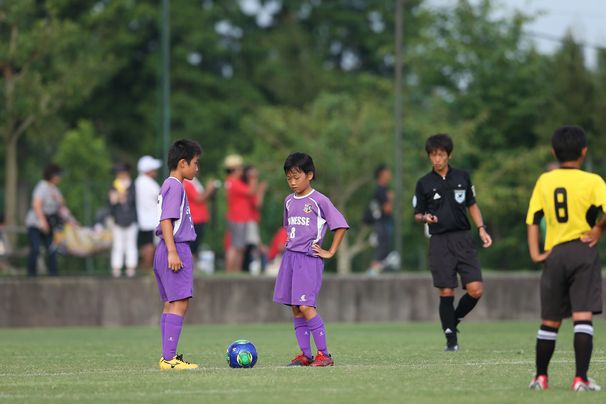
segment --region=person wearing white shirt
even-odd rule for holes
[[[139,226],[138,243],[140,249],[141,267],[148,269],[152,268],[155,247],[154,246],[154,231],[159,222],[158,210],[157,206],[160,187],[156,181],[157,171],[164,163],[160,160],[147,155],[140,158],[138,162],[138,169],[139,175],[135,181],[137,218]]]

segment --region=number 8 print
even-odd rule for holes
[[[294,240],[296,231],[295,227],[292,227],[290,233],[289,238]]]
[[[555,214],[556,218],[559,223],[564,223],[568,222],[568,213],[567,196],[567,192],[565,188],[556,188],[554,192],[554,196]]]

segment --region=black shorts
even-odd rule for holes
[[[602,313],[602,285],[601,266],[597,247],[590,247],[578,239],[555,246],[546,261],[541,277],[540,285],[541,305],[541,316],[543,320],[559,321],[564,318],[570,317],[573,312],[590,312],[597,314]]]
[[[152,244],[153,244],[154,238],[154,232],[153,230],[145,231],[140,230],[138,234],[138,240],[137,238],[138,247],[141,247],[145,245]]]
[[[385,259],[393,249],[391,243],[392,245],[393,233],[393,226],[392,222],[388,221],[377,221],[373,226],[373,230],[377,237],[377,244],[374,255],[373,259],[376,261],[381,261]]]
[[[482,281],[480,263],[469,231],[458,231],[441,234],[432,235],[429,244],[429,267],[432,273],[433,283],[436,288],[456,288],[458,285],[457,272],[461,278],[461,282],[464,288],[469,283],[478,281]]]

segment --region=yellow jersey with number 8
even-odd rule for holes
[[[599,210],[606,211],[606,183],[599,175],[572,168],[561,168],[542,174],[539,178],[534,188],[530,201],[526,219],[528,225],[534,224],[538,225],[544,215],[546,223],[545,251],[551,250],[555,246],[562,243],[578,239],[594,226]]]

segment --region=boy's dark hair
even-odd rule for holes
[[[448,134],[436,134],[431,136],[426,140],[425,147],[427,154],[431,154],[434,151],[440,150],[444,150],[450,156],[454,147],[453,142],[451,138]]]
[[[43,173],[43,179],[47,181],[50,181],[53,177],[57,175],[61,175],[62,171],[61,167],[58,165],[54,163],[50,163],[44,168]]]
[[[316,179],[316,172],[314,164],[312,158],[307,153],[296,152],[289,155],[286,159],[284,165],[284,172],[287,173],[294,169],[299,170],[306,174],[312,171],[313,175],[313,179]]]
[[[168,169],[172,171],[176,169],[180,160],[184,159],[189,164],[195,156],[198,156],[202,154],[202,150],[200,146],[197,142],[190,140],[186,139],[178,140],[172,144],[168,152],[168,157],[167,161]]]
[[[552,147],[557,159],[560,163],[577,160],[581,156],[583,148],[587,147],[587,143],[585,133],[581,127],[573,125],[565,125],[555,130],[552,137]]]
[[[374,174],[374,176],[375,180],[379,179],[380,175],[384,172],[383,171],[390,169],[389,168],[386,164],[382,163],[375,167]]]

